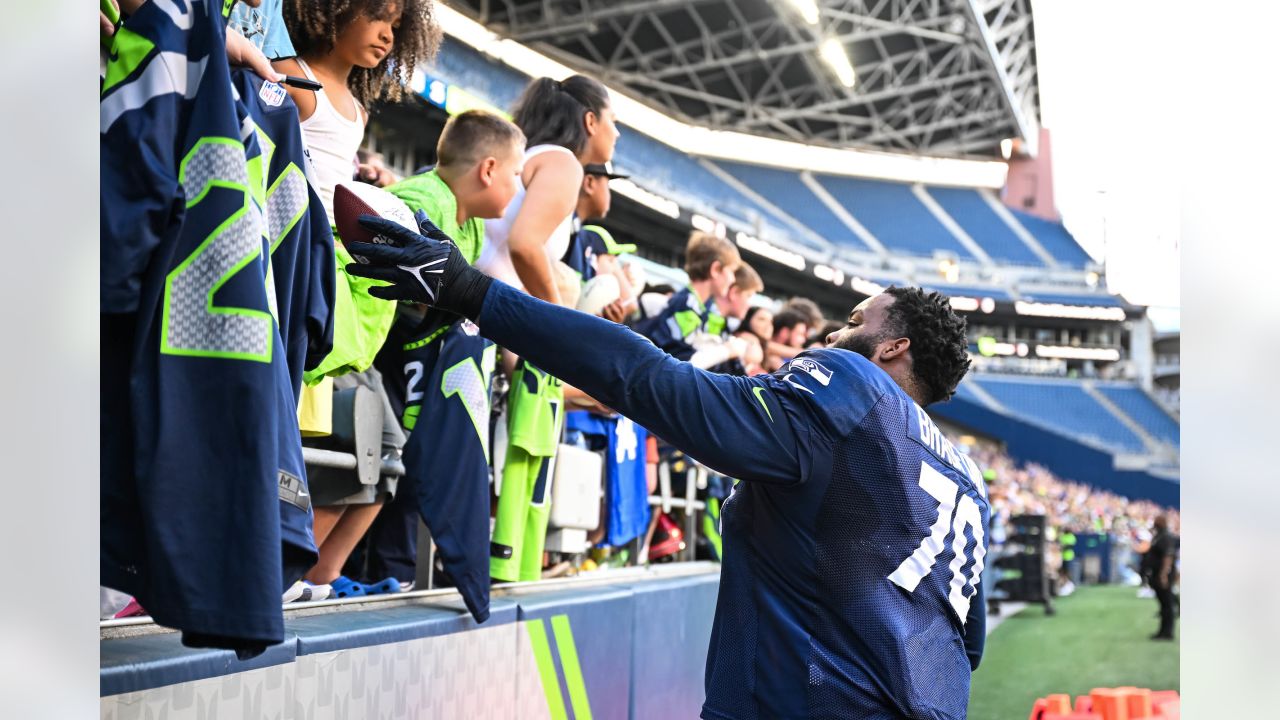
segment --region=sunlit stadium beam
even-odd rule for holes
[[[896,154],[849,149],[838,149],[729,131],[717,130],[687,124],[612,86],[610,91],[615,111],[624,123],[679,150],[701,156],[749,162],[774,162],[784,167],[802,167],[818,172],[902,181],[993,188],[1003,187],[1007,170],[1003,162]],[[442,27],[448,35],[530,76],[545,76],[562,79],[574,73],[570,67],[526,46],[501,37],[446,5],[436,5],[436,12]]]

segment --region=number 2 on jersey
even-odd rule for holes
[[[250,308],[217,306],[213,297],[233,276],[262,259],[263,220],[261,211],[254,202],[243,144],[233,138],[203,138],[182,161],[179,178],[187,198],[188,213],[203,202],[215,186],[242,193],[243,206],[221,222],[199,246],[166,277],[160,351],[164,354],[251,360],[270,363],[272,350],[272,318],[269,312]]]
[[[980,510],[976,502],[966,494],[960,493],[957,484],[926,463],[922,461],[919,482],[920,487],[938,502],[937,515],[929,533],[911,555],[905,559],[888,578],[908,592],[913,592],[923,578],[930,574],[938,556],[944,550],[946,536],[953,531],[952,549],[955,556],[948,567],[951,575],[948,600],[963,624],[967,619],[971,597],[963,594],[964,587],[969,583],[976,589],[979,585],[985,557],[984,536]],[[975,543],[972,565],[967,575],[962,572],[966,559],[965,547],[967,543],[965,527],[971,528]]]
[[[488,438],[489,407],[489,384],[496,362],[496,346],[490,345],[483,352],[478,366],[474,358],[466,358],[447,369],[441,376],[441,393],[446,400],[454,396],[461,402],[471,421],[488,460],[489,447]],[[406,384],[406,407],[404,423],[407,429],[413,430],[425,393],[419,387],[425,372],[422,361],[411,361],[405,364]]]

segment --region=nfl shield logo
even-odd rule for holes
[[[259,96],[262,101],[269,106],[276,107],[280,106],[283,102],[287,94],[282,86],[273,82],[266,82],[260,87]]]

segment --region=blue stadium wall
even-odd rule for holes
[[[951,401],[931,406],[929,413],[1003,440],[1011,457],[1023,462],[1034,462],[1044,466],[1064,479],[1087,484],[1133,499],[1146,499],[1171,508],[1180,508],[1180,484],[1145,472],[1115,469],[1113,455],[1012,417],[998,413],[957,395]]]
[[[252,718],[313,720],[347,718],[528,718],[533,720],[697,717],[704,697],[703,674],[720,573],[712,569],[680,577],[619,580],[605,585],[525,588],[493,599],[491,619],[477,626],[455,596],[423,599],[386,608],[348,609],[287,619],[288,641],[249,661],[238,661],[232,652],[183,648],[176,633],[105,639],[101,642],[101,717],[105,720],[141,718]]]

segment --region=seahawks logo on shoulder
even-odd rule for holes
[[[461,326],[462,331],[469,336],[476,336],[479,332],[479,328],[474,322],[469,319],[463,319]]]
[[[832,377],[832,372],[821,364],[809,358],[797,358],[790,361],[787,369],[791,372],[803,372],[808,374],[820,383],[824,387],[828,386]]]

